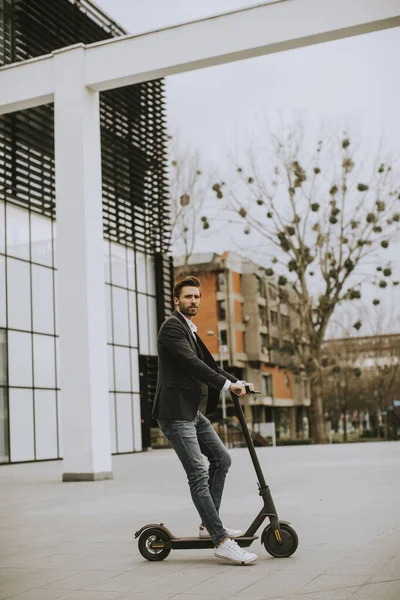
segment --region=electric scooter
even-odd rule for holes
[[[246,531],[242,536],[234,538],[238,545],[247,548],[258,538],[255,534],[267,517],[270,522],[261,533],[261,543],[270,555],[277,558],[285,558],[291,556],[296,550],[298,546],[298,537],[295,531],[288,522],[279,520],[269,487],[266,483],[249,431],[238,396],[231,392],[233,402],[257,476],[259,493],[263,501],[263,507]],[[162,522],[160,524],[149,524],[145,525],[135,533],[135,539],[138,538],[138,549],[142,556],[149,561],[160,561],[166,559],[173,549],[197,549],[214,548],[212,538],[186,537],[176,537]],[[249,386],[246,386],[246,394],[258,394],[261,392],[252,392]]]

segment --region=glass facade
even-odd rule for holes
[[[108,374],[109,386],[110,415],[112,426],[112,451],[120,453],[142,449],[140,393],[139,356],[157,356],[157,316],[155,270],[154,257],[105,240],[105,288],[107,312]]]
[[[56,228],[51,218],[35,214],[9,203],[0,202],[0,223],[6,244],[2,244],[0,258],[0,288],[2,292],[0,342],[0,463],[62,458],[59,420],[61,395],[58,359],[59,342],[57,321],[56,286],[57,271],[55,261]],[[104,270],[107,319],[108,371],[110,410],[113,454],[142,450],[139,362],[139,356],[156,357],[157,317],[155,262],[154,257],[110,241],[104,240]]]
[[[0,462],[28,461],[42,458],[58,458],[60,454],[58,431],[59,383],[58,385],[55,303],[54,231],[52,219],[7,202],[0,202],[1,243],[0,266],[0,323],[5,328],[2,341],[0,420]]]
[[[7,333],[5,329],[0,329],[0,463],[5,462],[9,462],[9,424],[8,401],[8,377],[7,354]]]
[[[148,400],[153,396],[156,367],[156,330],[170,310],[173,283],[172,264],[168,254],[170,232],[167,177],[164,81],[155,80],[100,93],[105,294],[107,308],[108,377],[113,453],[141,450],[146,434],[143,422],[149,430]],[[0,116],[0,463],[61,458],[63,453],[59,417],[63,394],[59,374],[59,345],[56,296],[57,284],[56,245],[57,241],[54,154],[54,111],[51,104]],[[8,0],[0,3],[0,65],[26,60],[78,42],[91,43],[126,33],[88,0]]]

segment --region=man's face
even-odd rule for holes
[[[199,306],[200,300],[200,292],[199,288],[190,286],[184,286],[181,291],[179,298],[174,298],[175,307],[184,315],[189,318],[193,317],[197,314]]]

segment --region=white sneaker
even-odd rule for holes
[[[240,530],[230,529],[227,528],[226,531],[228,536],[231,537],[238,537],[243,536],[244,532]],[[199,529],[199,537],[202,538],[207,538],[211,537],[208,531],[204,526],[200,526]]]
[[[236,564],[245,565],[254,563],[257,559],[259,557],[255,554],[247,552],[238,545],[234,540],[229,539],[215,549],[214,554],[217,558],[224,559],[232,563]]]

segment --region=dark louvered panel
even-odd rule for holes
[[[0,5],[0,65],[9,64],[12,60],[13,33],[12,26],[12,6],[10,0],[4,0]]]
[[[142,442],[143,450],[151,446],[151,426],[152,424],[151,413],[155,395],[157,383],[158,363],[157,357],[140,355],[139,360],[140,386],[141,411],[142,433]]]
[[[0,199],[6,199],[51,217],[55,216],[55,184],[53,138],[52,132],[53,126],[53,106],[42,106],[28,111],[24,111],[0,117]]]
[[[157,80],[102,93],[100,97],[103,183],[103,224],[105,237],[150,254],[168,251],[170,234],[166,164],[166,138],[164,81]],[[49,53],[58,48],[80,42],[90,43],[124,34],[123,30],[100,11],[88,0],[0,0],[0,64],[7,64]],[[0,197],[55,218],[55,199],[53,109],[52,104],[0,117]]]
[[[174,284],[173,275],[173,261],[172,257],[165,254],[157,253],[155,256],[156,282],[157,304],[157,315],[158,327],[160,327],[164,320],[170,315],[173,308],[173,288]]]

